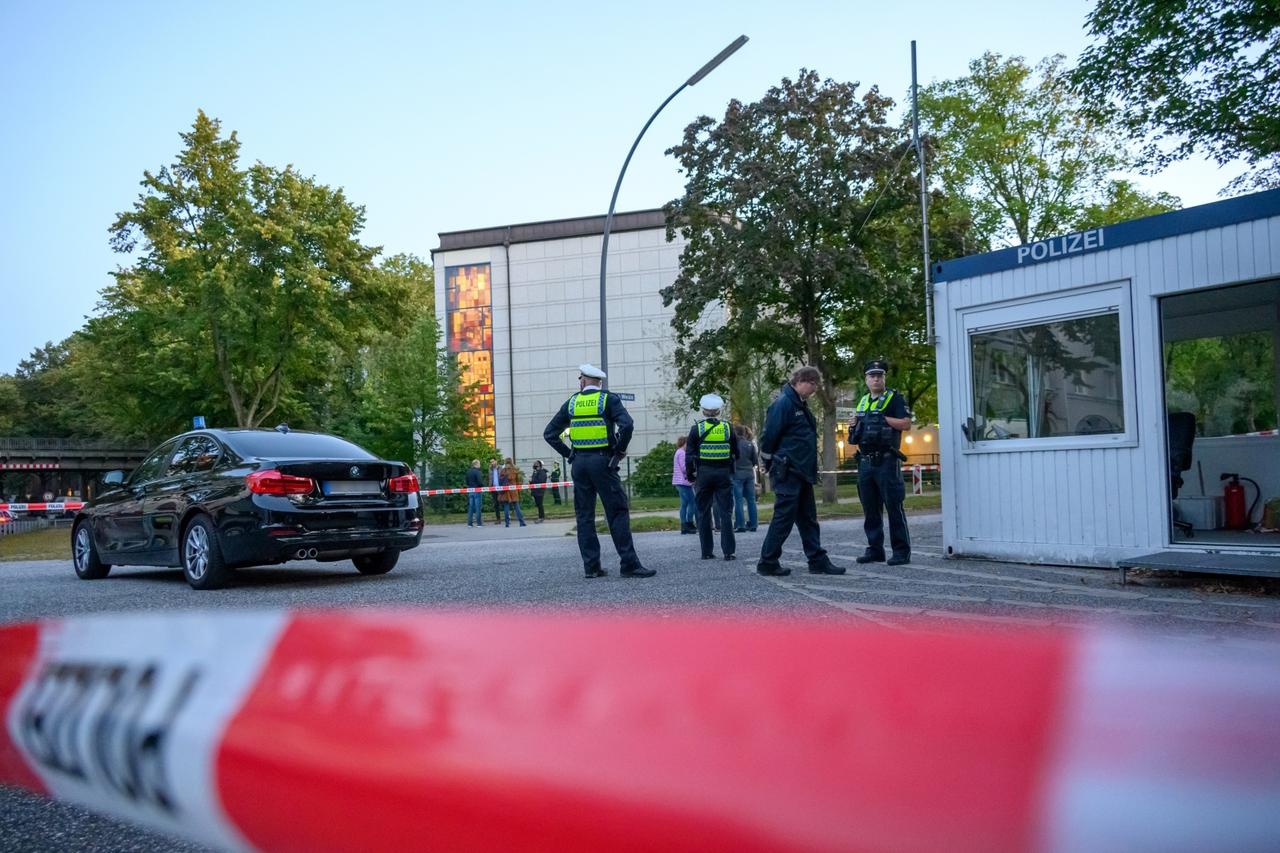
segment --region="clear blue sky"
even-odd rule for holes
[[[910,87],[909,42],[918,40],[921,83],[962,75],[968,61],[987,49],[1037,59],[1058,51],[1074,59],[1086,43],[1082,27],[1090,3],[956,2],[729,2],[531,3],[315,2],[117,3],[0,0],[0,188],[0,372],[9,372],[37,346],[67,337],[92,313],[111,270],[124,261],[108,248],[108,226],[137,199],[142,172],[171,162],[199,108],[239,133],[245,163],[291,164],[367,207],[365,242],[426,257],[443,231],[603,213],[626,151],[649,114],[678,84],[741,33],[752,41],[699,85],[682,93],[650,128],[629,169],[618,203],[620,210],[658,207],[681,193],[680,175],[665,151],[697,115],[721,116],[728,99],[755,100],[782,78],[808,66],[828,77],[876,85],[900,99]],[[1200,161],[1179,166],[1143,184],[1178,194],[1186,204],[1209,202],[1234,174]]]

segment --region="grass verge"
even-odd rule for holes
[[[0,538],[0,561],[52,560],[59,559],[71,560],[70,535],[69,528],[51,528],[22,533],[7,534]]]

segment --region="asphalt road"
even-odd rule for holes
[[[67,561],[0,562],[0,623],[87,613],[208,608],[338,608],[383,606],[464,609],[478,608],[581,612],[585,610],[718,611],[765,619],[814,618],[876,624],[895,630],[915,630],[922,624],[1002,631],[1037,625],[1116,624],[1147,634],[1214,644],[1227,654],[1236,647],[1280,644],[1280,597],[1273,582],[1217,579],[1179,575],[1138,576],[1123,588],[1112,571],[941,559],[941,516],[913,516],[914,561],[908,567],[856,566],[863,543],[860,519],[825,522],[823,539],[835,562],[848,568],[846,576],[809,576],[794,533],[783,560],[795,572],[788,578],[763,578],[753,571],[763,532],[739,535],[739,560],[700,561],[696,537],[669,532],[636,535],[636,547],[644,564],[659,571],[654,579],[621,579],[608,537],[601,542],[610,577],[585,581],[568,522],[550,522],[525,528],[429,526],[420,548],[406,554],[390,575],[362,577],[347,562],[240,570],[232,587],[207,593],[189,590],[179,571],[123,567],[102,581],[80,582]],[[0,789],[0,851],[71,850],[193,850],[200,849],[10,789]]]

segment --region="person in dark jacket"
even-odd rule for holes
[[[738,455],[734,469],[734,510],[735,532],[756,532],[758,523],[756,492],[756,471],[759,460],[751,430],[745,424],[739,424],[734,427],[738,437]]]
[[[547,489],[543,488],[533,488],[531,491],[538,515],[534,523],[542,523],[545,519],[544,502]],[[532,475],[529,483],[535,486],[548,482],[548,472],[543,466],[540,460],[535,460],[532,467]]]
[[[628,502],[618,472],[634,429],[634,422],[618,395],[602,390],[601,383],[606,377],[605,372],[589,364],[579,366],[579,391],[559,407],[544,431],[544,440],[561,455],[570,458],[577,538],[586,578],[597,578],[608,574],[601,565],[599,540],[595,528],[595,507],[597,494],[603,504],[610,533],[621,562],[621,576],[644,579],[657,573],[641,565],[635,551],[630,527]],[[562,440],[561,434],[568,427],[572,449]]]
[[[489,464],[488,485],[496,488],[491,492],[493,509],[495,513],[495,524],[502,524],[502,502],[500,498],[500,492],[495,489],[500,485],[500,467],[496,459],[490,459]]]
[[[737,436],[729,423],[719,419],[724,402],[718,394],[706,394],[699,400],[703,418],[692,427],[686,444],[685,467],[687,477],[693,482],[698,516],[698,532],[702,559],[713,559],[712,503],[720,530],[721,550],[726,561],[736,560],[736,541],[731,521],[733,488],[732,479],[734,467],[739,453]]]
[[[820,387],[821,375],[817,368],[807,366],[797,369],[767,412],[766,421],[759,443],[760,455],[772,480],[775,496],[774,513],[763,543],[757,572],[763,575],[782,576],[790,574],[790,569],[780,565],[783,544],[794,526],[798,526],[810,573],[819,574],[844,574],[844,568],[833,565],[821,545],[814,490],[818,474],[816,420],[807,405],[807,399]]]
[[[888,514],[892,552],[886,563],[892,566],[910,563],[911,542],[904,508],[905,490],[900,461],[907,458],[900,452],[901,434],[911,428],[911,418],[903,396],[885,385],[887,364],[882,358],[866,363],[864,370],[868,393],[862,397],[855,409],[855,420],[850,434],[858,446],[858,494],[864,513],[864,528],[868,542],[866,551],[855,560],[861,564],[885,561],[883,514]]]
[[[557,483],[561,482],[562,474],[560,462],[554,463],[550,474],[551,482]],[[561,494],[561,486],[555,486],[550,489],[552,494],[554,504],[559,505],[562,503]]]
[[[483,502],[484,494],[480,492],[469,492],[467,496],[468,509],[467,514],[467,527],[478,526],[483,526],[482,516],[483,512]],[[479,459],[473,459],[471,466],[467,471],[465,477],[465,485],[469,488],[480,488],[486,486],[486,478],[485,473],[481,468],[481,463]]]

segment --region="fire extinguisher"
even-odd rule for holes
[[[1231,530],[1243,530],[1249,527],[1253,511],[1260,496],[1260,489],[1257,483],[1250,478],[1242,477],[1236,473],[1223,473],[1219,479],[1223,481],[1231,480],[1224,487],[1225,528]],[[1245,490],[1240,483],[1241,479],[1253,484],[1256,493],[1253,504],[1246,510],[1245,501]]]

